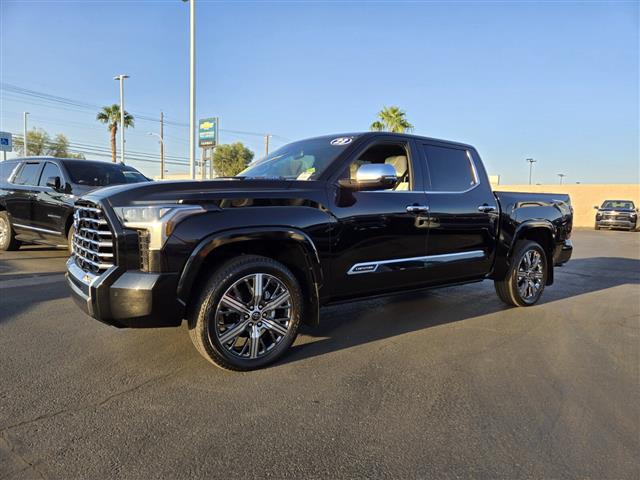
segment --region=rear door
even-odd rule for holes
[[[37,186],[42,168],[42,163],[39,161],[26,161],[18,168],[17,173],[7,186],[9,192],[7,196],[7,210],[11,217],[12,223],[17,232],[31,234],[35,233],[33,222],[33,216],[38,186]]]
[[[426,193],[429,210],[428,276],[431,283],[444,283],[482,277],[491,271],[495,255],[498,214],[498,205],[488,182],[488,178],[476,151],[471,148],[439,142],[421,141],[419,147],[427,178],[427,189]]]

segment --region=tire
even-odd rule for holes
[[[73,254],[73,238],[75,231],[73,224],[72,224],[69,229],[67,233],[67,247],[69,255]]]
[[[594,228],[596,230],[600,230],[600,227],[596,224]]]
[[[303,305],[301,289],[294,275],[286,266],[270,258],[254,255],[242,255],[223,264],[213,272],[203,289],[189,317],[189,333],[194,346],[204,358],[221,368],[236,371],[248,371],[265,367],[280,358],[289,348],[297,336]],[[262,286],[260,297],[253,296],[253,287],[258,281]],[[256,298],[258,305],[254,305]]]
[[[8,215],[6,211],[0,211],[0,251],[11,251],[20,249],[21,242],[15,238],[15,233],[12,226]]]
[[[513,261],[505,278],[494,282],[496,292],[499,298],[508,305],[523,307],[533,305],[538,302],[544,290],[548,275],[548,265],[545,251],[537,242],[531,241],[517,242]]]

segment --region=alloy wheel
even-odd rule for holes
[[[526,251],[523,256],[518,267],[517,278],[517,288],[522,299],[526,301],[532,301],[538,296],[543,286],[544,276],[544,267],[541,254],[536,250],[532,249]]]
[[[253,360],[261,358],[266,355],[285,338],[292,323],[292,304],[291,293],[284,283],[274,276],[266,273],[256,273],[242,277],[233,283],[220,298],[215,312],[213,326],[209,331],[214,333],[218,342],[231,354],[240,358]]]

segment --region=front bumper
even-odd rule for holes
[[[596,226],[602,228],[622,228],[631,230],[635,229],[637,224],[637,220],[621,219],[600,219],[595,222]]]
[[[184,316],[184,306],[176,296],[178,275],[169,273],[149,273],[137,271],[127,271],[115,266],[111,267],[99,276],[82,270],[75,262],[73,254],[67,262],[66,278],[74,301],[85,313],[102,322],[119,328],[132,327],[140,328],[154,327],[179,326]]]

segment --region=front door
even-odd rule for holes
[[[424,279],[419,259],[425,255],[427,246],[428,222],[422,170],[414,163],[416,155],[413,142],[406,139],[386,136],[378,140],[373,140],[354,153],[345,165],[340,178],[355,178],[356,171],[361,165],[369,163],[386,163],[394,166],[399,181],[395,188],[376,191],[346,191],[337,187],[333,211],[338,218],[332,245],[332,289],[335,298],[346,297],[397,290],[409,286],[420,284]]]
[[[40,177],[36,199],[36,207],[34,213],[34,226],[40,229],[43,234],[49,237],[49,241],[55,241],[62,244],[66,242],[64,236],[66,232],[66,221],[73,208],[72,202],[68,195],[61,191],[57,191],[46,185],[47,180],[52,177],[59,177],[64,188],[65,180],[58,165],[52,162],[46,162]]]
[[[418,142],[427,178],[427,201],[430,211],[429,225],[428,264],[427,270],[430,283],[437,284],[481,278],[490,272],[494,261],[498,218],[498,205],[481,162],[475,150],[462,146],[446,144]]]

